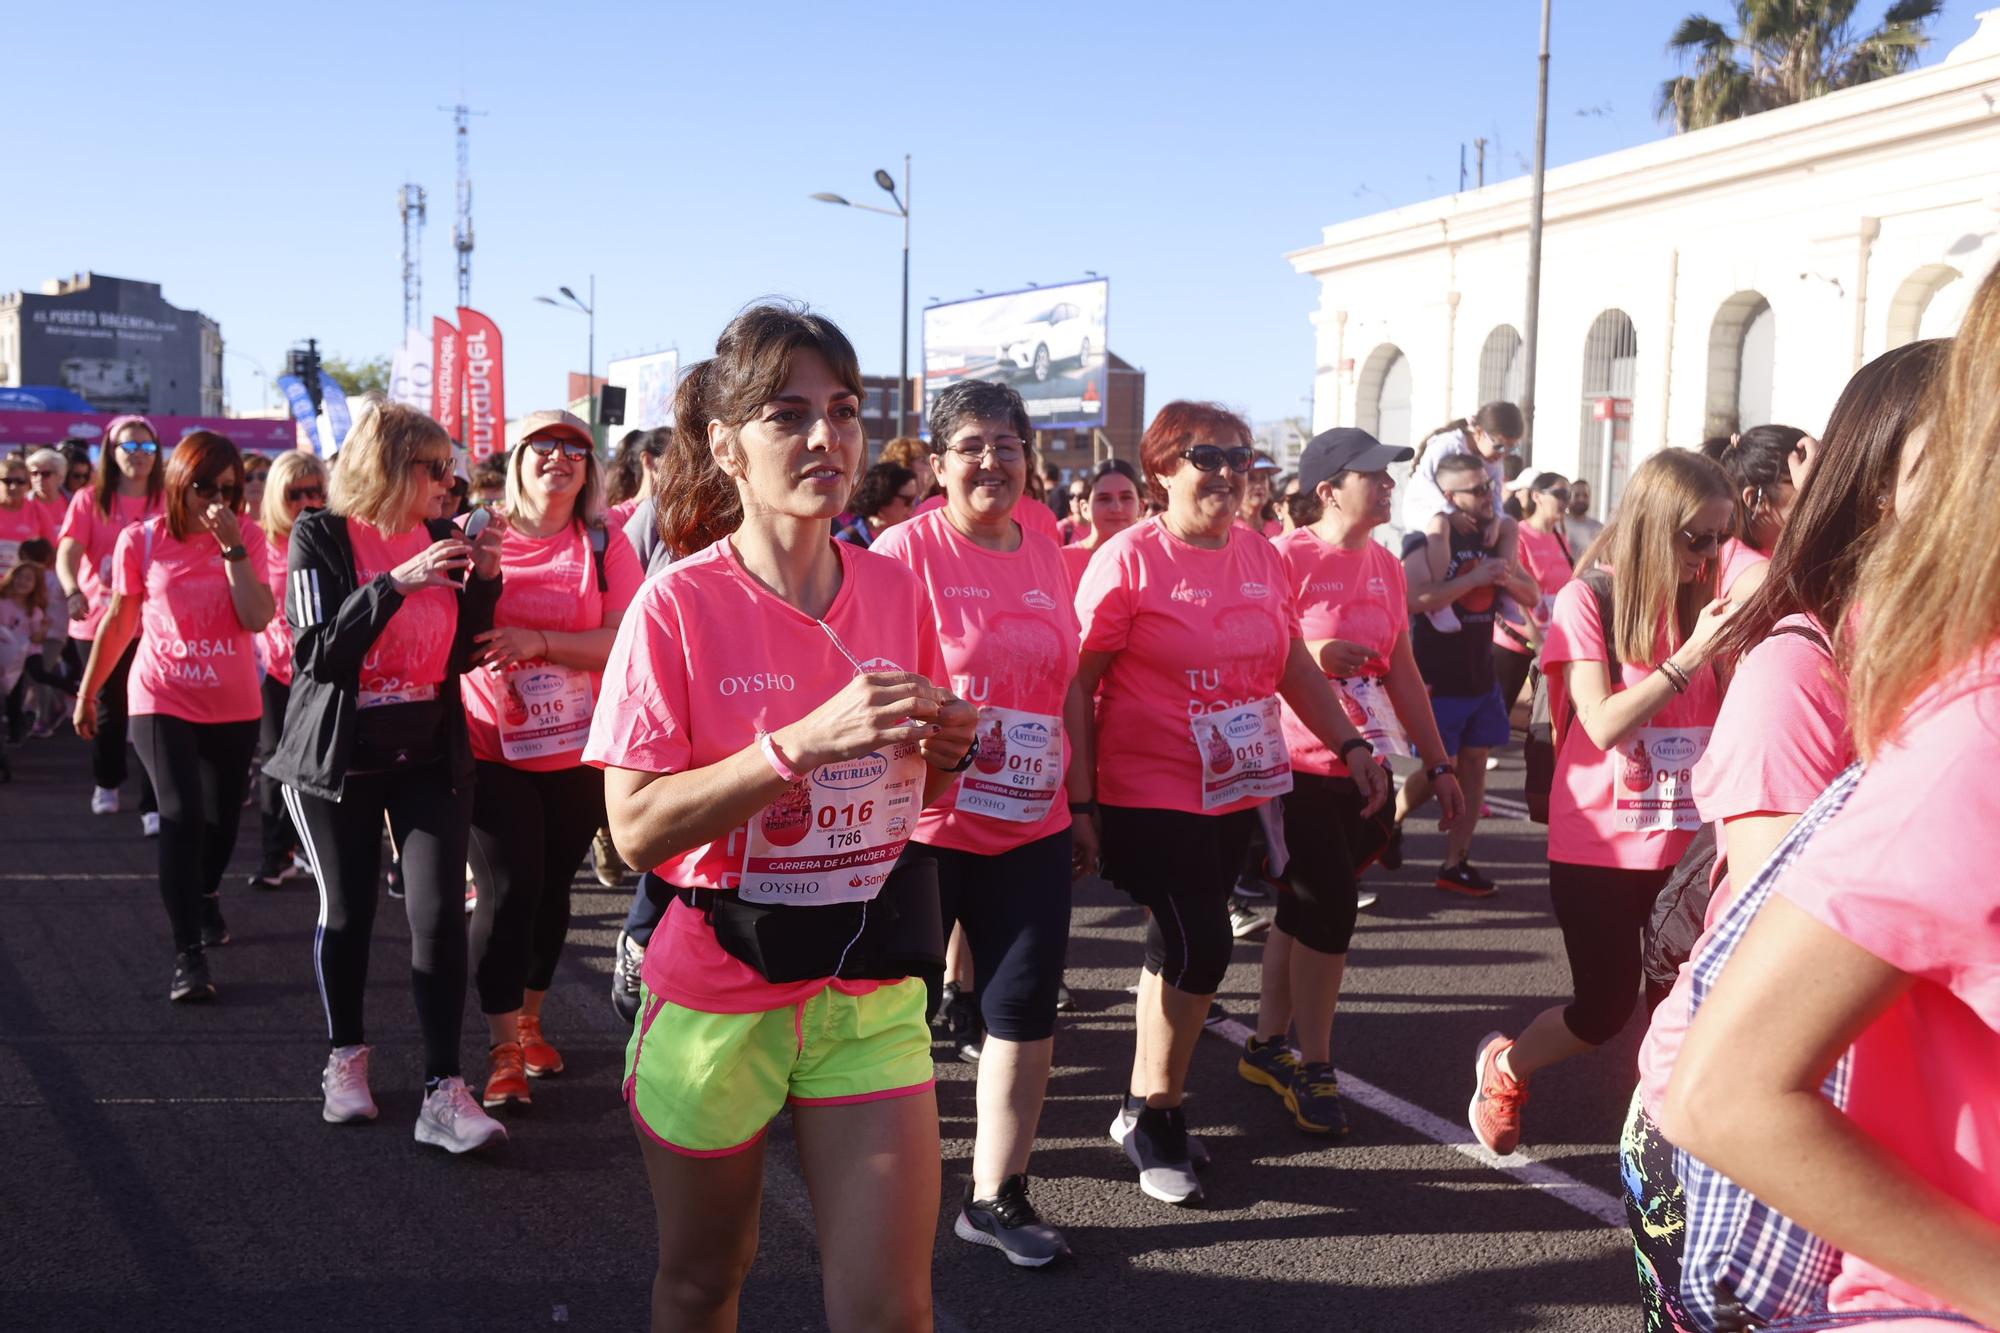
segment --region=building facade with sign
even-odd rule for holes
[[[1634,465],[1653,450],[1776,420],[1818,433],[1847,379],[1866,361],[1899,344],[1955,331],[1972,290],[2000,257],[2000,10],[1992,10],[1974,35],[1938,64],[1800,104],[1551,170],[1547,176],[1532,467],[1592,479],[1605,513]],[[1328,227],[1317,244],[1286,257],[1317,282],[1314,429],[1357,424],[1393,444],[1416,444],[1428,431],[1493,399],[1520,400],[1530,181],[1522,178]]]
[[[200,312],[166,303],[159,284],[88,273],[45,283],[40,293],[16,292],[0,296],[0,386],[47,385],[70,389],[102,411],[191,416],[220,416],[223,412],[222,336],[218,322]]]

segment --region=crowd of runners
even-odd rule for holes
[[[1817,432],[1770,424],[1645,459],[1599,525],[1585,481],[1509,466],[1526,424],[1515,405],[1492,402],[1408,448],[1344,427],[1318,434],[1284,473],[1226,408],[1181,400],[1158,411],[1137,454],[1066,479],[1039,461],[1023,400],[1000,382],[956,383],[930,408],[928,440],[896,440],[869,465],[855,351],[823,316],[772,304],[742,312],[677,387],[674,428],[631,434],[607,461],[577,417],[537,412],[511,451],[472,470],[439,423],[407,406],[371,404],[335,456],[255,457],[207,430],[164,441],[145,417],[117,417],[93,449],[70,443],[6,458],[0,502],[0,665],[9,745],[36,744],[66,722],[89,743],[93,815],[129,816],[128,751],[173,942],[161,973],[173,1002],[227,999],[225,896],[311,875],[321,903],[309,959],[326,1014],[325,1121],[374,1120],[363,996],[384,882],[407,914],[425,1083],[415,1139],[456,1153],[494,1146],[564,1057],[542,1023],[580,868],[636,888],[613,963],[613,1001],[631,1026],[622,1084],[658,1212],[654,1328],[729,1328],[756,1246],[767,1126],[790,1106],[835,1328],[926,1328],[939,1191],[957,1194],[956,1236],[1034,1268],[1070,1253],[1029,1195],[1037,1130],[1054,1059],[1074,882],[1098,873],[1146,911],[1128,1081],[1101,1091],[1139,1190],[1168,1205],[1200,1204],[1209,1159],[1187,1101],[1194,1051],[1238,938],[1264,935],[1258,1016],[1238,1067],[1304,1132],[1346,1135],[1333,1032],[1368,867],[1400,865],[1409,820],[1435,818],[1447,839],[1436,887],[1475,899],[1502,891],[1473,859],[1491,755],[1525,735],[1529,804],[1548,826],[1547,882],[1573,992],[1466,1051],[1469,1128],[1492,1153],[1614,1128],[1537,1123],[1529,1092],[1561,1077],[1635,1084],[1620,1150],[1647,1329],[2000,1325],[2000,881],[1982,863],[2000,804],[2000,566],[1983,509],[2000,485],[2000,275],[1979,291],[1957,339],[1910,343],[1861,368]],[[932,1047],[977,1063],[976,1135],[967,1178],[942,1180]],[[1637,1072],[1591,1057],[1644,1007],[1649,1019]],[[244,810],[255,808],[257,863],[247,885],[224,885]],[[487,1025],[472,1083],[461,1060],[468,986]]]

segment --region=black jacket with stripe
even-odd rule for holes
[[[284,609],[294,640],[294,674],[282,737],[264,772],[277,781],[326,800],[340,801],[353,751],[361,666],[375,641],[404,601],[387,572],[359,585],[346,519],[323,509],[301,515],[291,534]],[[502,582],[473,576],[460,594],[454,642],[439,698],[445,706],[446,754],[454,790],[466,789],[473,780],[474,766],[458,679],[473,664],[478,635],[492,628]],[[461,535],[449,520],[432,520],[425,524],[434,540]]]

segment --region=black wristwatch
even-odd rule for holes
[[[955,774],[962,773],[968,770],[974,761],[977,745],[968,747],[961,760],[949,769],[940,770]]]
[[[1071,816],[1095,816],[1099,814],[1098,804],[1095,799],[1080,801],[1072,801],[1067,805]]]
[[[1349,752],[1357,747],[1365,751],[1371,756],[1375,753],[1372,744],[1362,737],[1354,737],[1343,743],[1338,750],[1338,756],[1345,764]]]
[[[223,549],[221,553],[222,558],[228,562],[236,562],[247,558],[247,549],[240,543]]]
[[[1454,763],[1448,759],[1426,770],[1426,775],[1428,779],[1434,782],[1445,775],[1457,776]]]

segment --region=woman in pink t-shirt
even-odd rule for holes
[[[471,928],[473,975],[492,1044],[483,1105],[530,1104],[529,1080],[562,1073],[564,1058],[542,1033],[541,1013],[569,929],[571,884],[604,817],[603,774],[582,760],[603,669],[623,614],[644,576],[623,531],[606,527],[598,511],[600,487],[592,437],[584,422],[567,412],[547,411],[530,415],[506,464],[506,532],[501,552],[503,587],[479,667],[465,676],[461,690],[477,768],[469,859],[479,890]]]
[[[47,511],[29,498],[31,479],[25,461],[17,456],[0,465],[0,570],[15,564],[21,542],[40,538],[54,541],[58,531],[49,524]]]
[[[176,951],[170,1000],[210,1000],[215,992],[204,949],[229,942],[220,906],[219,885],[235,844],[260,710],[253,639],[274,614],[275,600],[263,577],[264,537],[254,524],[242,523],[243,475],[241,456],[229,440],[201,429],[182,439],[165,465],[164,514],[125,529],[113,554],[113,594],[89,656],[75,711],[75,730],[87,738],[98,728],[98,690],[137,642],[129,672],[129,708],[134,742],[160,800],[159,877]]]
[[[1991,498],[2000,484],[2000,274],[1989,275],[1973,298],[1938,385],[1927,441],[1906,447],[1894,508],[1922,521],[1894,524],[1865,559],[1854,604],[1866,609],[1850,671],[1854,739],[1867,769],[1842,810],[1820,829],[1779,880],[1694,1019],[1669,1086],[1660,1127],[1670,1139],[1841,1252],[1826,1297],[1831,1310],[1872,1331],[1958,1327],[1939,1320],[1867,1320],[1868,1312],[1912,1309],[1955,1312],[2000,1328],[2000,879],[1991,872],[1991,834],[2000,819],[2000,581],[1990,535]],[[1823,1079],[1843,1053],[1849,1057],[1844,1105],[1822,1097]]]
[[[1887,513],[1879,497],[1893,492],[1906,437],[1918,418],[1948,345],[1936,340],[1904,345],[1858,371],[1834,407],[1810,484],[1802,485],[1764,581],[1714,644],[1715,660],[1736,662],[1711,743],[1694,772],[1694,796],[1702,820],[1716,827],[1720,854],[1706,920],[1713,924],[1818,796],[1854,759],[1844,678],[1831,647],[1838,627],[1849,624],[1859,569],[1883,530]],[[1685,1204],[1672,1150],[1655,1127],[1689,1018],[1692,966],[1684,962],[1674,986],[1654,1010],[1639,1056],[1639,1079],[1621,1139],[1624,1182],[1650,1328],[1688,1327],[1679,1292]]]
[[[1559,474],[1545,472],[1535,477],[1521,495],[1529,510],[1518,526],[1517,560],[1538,586],[1542,595],[1536,606],[1523,608],[1510,597],[1500,603],[1493,630],[1496,674],[1506,706],[1511,711],[1520,699],[1553,610],[1554,597],[1574,576],[1575,556],[1564,534],[1563,523],[1570,497],[1569,482]]]
[[[120,535],[130,525],[162,513],[163,473],[158,436],[144,416],[116,416],[106,427],[94,484],[72,495],[59,535],[57,565],[77,656],[88,656],[110,600],[113,551]],[[126,754],[128,726],[127,684],[134,647],[105,676],[92,745],[93,813],[117,813],[120,789],[129,772]],[[149,836],[157,831],[156,801],[151,781],[141,768],[141,820]]]
[[[1146,1194],[1171,1204],[1201,1200],[1182,1104],[1195,1045],[1232,950],[1228,900],[1265,802],[1294,788],[1279,696],[1336,757],[1373,750],[1344,713],[1330,681],[1306,648],[1286,566],[1270,543],[1237,519],[1254,459],[1247,422],[1216,405],[1176,401],[1161,409],[1141,441],[1141,463],[1166,494],[1166,513],[1113,537],[1090,562],[1076,597],[1084,637],[1080,682],[1098,698],[1095,747],[1105,875],[1151,914],[1136,1010],[1135,1057],[1127,1095],[1113,1124]],[[1366,762],[1353,767],[1366,815],[1381,807],[1389,787],[1382,767]]]
[[[970,766],[976,711],[939,683],[946,673],[928,595],[907,567],[832,539],[831,529],[865,463],[861,378],[851,344],[827,319],[768,304],[742,312],[720,336],[716,356],[689,369],[676,391],[674,467],[660,473],[662,534],[673,550],[695,550],[645,585],[618,631],[584,757],[604,768],[609,825],[626,862],[655,871],[677,895],[646,950],[639,1017],[628,1045],[624,1089],[646,1163],[660,1232],[652,1311],[655,1330],[727,1326],[757,1244],[766,1127],[788,1103],[815,1212],[829,1321],[835,1327],[927,1327],[939,1181],[939,1135],[923,984],[911,968],[943,959],[934,881],[895,867],[922,810]]]
[[[1306,649],[1337,688],[1348,718],[1381,755],[1419,756],[1434,783],[1446,826],[1459,820],[1466,800],[1438,733],[1430,698],[1410,645],[1406,576],[1402,565],[1372,534],[1393,516],[1391,464],[1410,461],[1412,449],[1382,445],[1364,431],[1341,427],[1309,441],[1300,459],[1299,485],[1321,512],[1276,541],[1299,612]],[[1282,723],[1294,770],[1294,789],[1282,798],[1282,841],[1273,843],[1266,864],[1281,884],[1274,927],[1263,949],[1261,998],[1256,1029],[1239,1064],[1240,1075],[1279,1094],[1300,1129],[1339,1136],[1348,1129],[1331,1060],[1331,1030],[1360,902],[1358,874],[1378,857],[1388,835],[1384,822],[1363,819],[1364,796],[1342,757],[1332,752],[1287,704]],[[1294,501],[1291,512],[1311,513]]]
[[[266,669],[260,683],[262,715],[255,761],[261,828],[261,851],[257,870],[248,879],[252,889],[275,889],[302,869],[310,874],[310,867],[296,857],[300,840],[282,796],[282,785],[261,770],[276,751],[282,733],[293,677],[291,628],[284,614],[274,615],[259,640]],[[316,455],[292,449],[277,456],[267,474],[259,524],[266,539],[265,578],[281,604],[285,593],[291,532],[301,513],[324,508],[327,490],[326,467]]]
[[[929,409],[936,473],[945,488],[946,506],[884,532],[871,549],[914,569],[929,593],[954,691],[980,709],[974,763],[955,790],[927,809],[906,854],[935,860],[945,925],[962,929],[975,987],[966,1003],[983,1020],[977,1122],[971,1171],[955,1227],[961,1239],[999,1248],[1015,1265],[1040,1267],[1069,1252],[1060,1232],[1042,1223],[1028,1198],[1026,1173],[1050,1073],[1057,1002],[1068,941],[1072,879],[1096,866],[1095,824],[1071,814],[1094,809],[1089,697],[1076,683],[1079,631],[1058,547],[1013,517],[1023,500],[1032,427],[1018,392],[990,381],[968,380],[948,386]]]
[[[1542,653],[1557,730],[1549,825],[1550,896],[1568,959],[1575,999],[1543,1010],[1515,1040],[1495,1031],[1480,1041],[1476,1058],[1476,1086],[1467,1114],[1474,1132],[1489,1151],[1511,1154],[1520,1139],[1520,1111],[1533,1073],[1608,1042],[1624,1027],[1639,994],[1642,934],[1655,899],[1699,825],[1690,779],[1720,706],[1721,686],[1709,658],[1730,609],[1715,596],[1715,555],[1730,526],[1736,502],[1727,477],[1712,461],[1693,451],[1668,448],[1636,468],[1613,522],[1595,546],[1606,566],[1586,569],[1558,593]]]
[[[1110,539],[1139,521],[1141,510],[1141,487],[1139,473],[1130,463],[1120,459],[1106,459],[1089,479],[1089,497],[1090,529],[1084,541],[1060,548],[1072,598],[1092,557]]]
[[[1774,424],[1757,426],[1738,435],[1705,440],[1700,450],[1719,464],[1728,475],[1737,494],[1738,508],[1734,535],[1723,544],[1717,588],[1720,595],[1736,605],[1744,604],[1765,578],[1769,560],[1798,496],[1790,464],[1815,452],[1819,444],[1798,428]]]

